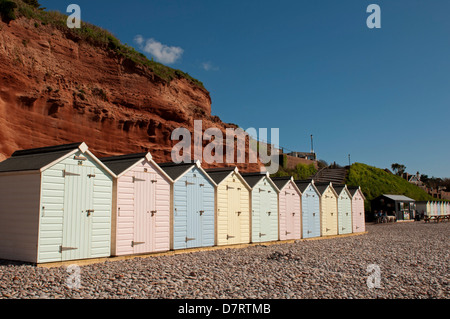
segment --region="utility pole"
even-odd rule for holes
[[[348,154],[349,166],[351,166],[351,159],[350,154]]]

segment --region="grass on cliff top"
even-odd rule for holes
[[[75,40],[86,42],[93,46],[111,50],[123,57],[130,60],[139,65],[142,65],[148,68],[158,77],[168,82],[177,78],[182,78],[186,79],[199,87],[204,88],[203,83],[180,70],[174,69],[157,62],[148,59],[144,54],[137,52],[134,48],[122,43],[108,31],[92,24],[81,22],[81,29],[71,29],[66,26],[68,16],[57,11],[45,11],[41,8],[39,8],[35,5],[28,4],[21,0],[0,0],[0,3],[7,2],[14,2],[17,6],[12,14],[13,20],[21,16],[30,19],[36,20],[35,27],[39,28],[39,22],[43,25],[51,25],[64,33],[68,37]]]
[[[369,201],[383,194],[404,195],[418,201],[433,200],[432,196],[420,188],[400,177],[389,173],[381,169],[360,163],[353,163],[350,168],[346,183],[349,186],[360,186],[367,200]]]

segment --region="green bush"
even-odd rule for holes
[[[316,168],[315,168],[314,164],[304,165],[306,164],[299,164],[294,168],[296,169],[289,169],[285,167],[281,164],[277,173],[271,175],[272,177],[276,177],[293,176],[295,180],[301,180],[308,179],[317,172]]]
[[[16,19],[15,10],[18,6],[17,5],[14,1],[8,0],[0,0],[0,14],[2,19],[7,22],[11,21]]]
[[[37,0],[21,0],[25,3],[33,7],[38,8],[41,6]]]
[[[298,164],[296,167],[297,176],[298,178],[296,179],[302,180],[310,178],[313,175],[317,173],[317,170],[313,164],[306,165],[304,164]]]

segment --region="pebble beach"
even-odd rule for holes
[[[153,299],[157,298],[172,299],[261,299],[361,299],[385,298],[390,299],[406,298],[433,299],[446,299],[450,298],[449,273],[450,251],[450,222],[433,223],[415,222],[401,222],[389,224],[366,224],[367,235],[304,241],[287,244],[260,245],[236,249],[223,249],[166,256],[151,257],[107,262],[82,266],[75,270],[62,266],[58,268],[42,268],[10,261],[0,261],[0,299],[70,299],[74,298],[105,299]],[[75,271],[79,271],[79,281],[74,280]],[[379,282],[374,279],[377,274],[374,269],[379,269]]]

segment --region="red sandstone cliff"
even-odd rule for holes
[[[176,142],[170,140],[172,130],[178,127],[186,127],[193,133],[193,119],[203,119],[204,128],[217,127],[224,131],[226,127],[232,127],[211,114],[211,99],[208,91],[184,78],[175,79],[169,82],[161,79],[148,69],[109,51],[78,41],[71,40],[59,30],[49,25],[41,25],[37,28],[34,21],[23,17],[7,23],[0,21],[0,161],[11,155],[14,150],[85,141],[96,156],[105,156],[150,151],[157,162],[171,161],[170,152]],[[259,164],[238,165],[244,171],[258,170]]]

